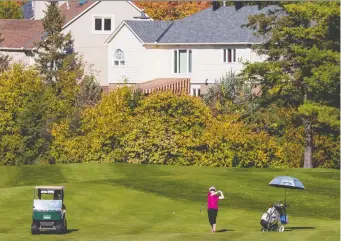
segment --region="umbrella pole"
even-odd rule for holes
[[[284,204],[284,208],[286,205],[286,188],[283,189],[285,189],[285,193]]]

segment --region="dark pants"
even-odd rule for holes
[[[208,215],[209,221],[211,226],[213,226],[213,224],[216,224],[216,219],[218,211],[218,209],[214,209],[210,208],[208,210]]]

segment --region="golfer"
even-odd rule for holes
[[[209,188],[207,203],[208,209],[208,217],[210,224],[212,228],[212,232],[216,232],[216,219],[218,211],[218,202],[220,199],[224,199],[224,195],[223,194],[220,190],[218,191],[215,190],[217,189],[213,186]]]

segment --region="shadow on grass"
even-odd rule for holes
[[[79,231],[79,229],[68,229],[65,234],[59,234],[55,231],[42,231],[37,235],[63,235]]]
[[[125,176],[124,178],[116,179],[106,179],[94,181],[88,181],[92,184],[96,183],[101,184],[111,184],[148,193],[150,193],[169,198],[174,200],[189,201],[197,203],[205,202],[207,197],[207,187],[210,185],[204,184],[203,179],[199,182],[192,181],[190,177],[186,178],[183,174],[179,174],[160,170],[159,166],[155,165],[141,165],[138,169],[136,165],[124,164],[120,165],[113,165],[112,168],[117,172]],[[259,212],[258,211],[264,208],[263,198],[257,197],[256,198],[251,195],[259,191],[259,186],[267,186],[263,179],[264,177],[261,175],[254,176],[250,170],[245,173],[238,169],[233,169],[237,171],[226,174],[227,178],[224,178],[224,181],[233,180],[241,177],[241,176],[245,177],[245,181],[243,185],[247,184],[251,191],[245,191],[235,190],[230,193],[231,197],[228,202],[222,202],[220,206],[224,207],[240,209],[240,208]],[[323,216],[323,213],[336,213],[329,218],[340,219],[339,212],[331,212],[329,206],[328,205],[320,207],[318,215]],[[305,210],[310,208],[309,204],[304,206],[300,205],[300,209],[292,209],[297,215],[302,217],[311,216]],[[265,193],[269,197],[271,197],[271,189]],[[219,179],[222,187],[223,185],[222,179]],[[212,177],[209,173],[207,178]],[[294,202],[292,207],[296,207]]]
[[[288,227],[284,229],[286,230],[284,231],[302,230],[304,230],[317,229],[314,227]]]
[[[233,231],[235,230],[222,229],[220,230],[215,231],[218,232],[224,232]]]
[[[52,184],[58,184],[63,183],[67,181],[62,172],[59,166],[53,165],[42,165],[40,166],[19,166],[20,171],[15,179],[14,183],[11,184],[14,186],[41,185]]]
[[[80,230],[78,229],[68,229],[66,232],[66,234],[76,232]]]

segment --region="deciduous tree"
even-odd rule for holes
[[[136,2],[137,6],[144,9],[147,14],[152,18],[156,20],[173,20],[180,19],[193,14],[206,8],[211,6],[211,3],[207,1],[198,2],[194,2],[188,1],[190,2],[183,1],[185,2],[178,1],[158,2],[145,1],[141,2]]]
[[[38,73],[38,72],[33,69],[25,69],[23,66],[15,64],[9,69],[4,72],[0,75],[0,163],[3,165],[31,164],[32,159],[25,159],[24,153],[26,150],[26,139],[22,137],[24,135],[22,127],[18,122],[18,120],[28,105],[32,104],[32,100],[31,96],[41,91],[42,87]],[[31,114],[39,114],[37,112]],[[28,126],[24,127],[28,129]]]
[[[131,121],[129,130],[125,140],[125,149],[130,159],[137,159],[144,163],[165,164],[200,165],[201,157],[200,149],[201,145],[200,138],[205,128],[211,117],[210,111],[200,99],[185,95],[176,95],[169,92],[159,92],[151,95],[140,101],[139,105],[134,112],[134,119]]]
[[[127,87],[122,87],[104,96],[96,106],[90,106],[84,110],[81,116],[81,126],[77,129],[72,129],[70,119],[65,119],[60,123],[55,124],[52,131],[55,140],[53,144],[51,153],[58,163],[83,162],[109,162],[122,161],[123,157],[123,137],[130,131],[128,127],[132,112],[131,106],[132,98],[132,91]]]
[[[21,1],[1,1],[0,4],[0,19],[19,19],[23,18],[23,14],[22,9],[23,2]]]

